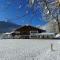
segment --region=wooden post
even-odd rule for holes
[[[54,51],[53,46],[53,44],[51,44],[51,51]]]

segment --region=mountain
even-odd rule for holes
[[[19,25],[15,24],[11,22],[0,21],[0,32],[9,32],[19,27],[21,26]]]

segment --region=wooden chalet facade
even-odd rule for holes
[[[22,26],[24,27],[17,28],[12,34],[13,37],[16,37],[14,36],[18,37],[19,35],[19,38],[25,39],[29,39],[29,37],[31,34],[32,33],[39,33],[46,32],[46,31],[32,26]]]

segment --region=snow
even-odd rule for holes
[[[60,34],[58,34],[57,33],[56,38],[60,38]]]
[[[57,43],[59,47],[60,45],[59,41],[60,42],[59,40],[52,40],[54,41],[50,40],[41,40],[33,39],[35,40],[31,39],[27,40],[29,39],[3,39],[1,40],[0,41],[0,60],[60,60],[59,54],[60,56],[60,51],[56,50],[57,51],[51,51],[50,46],[51,48],[51,43],[55,46]],[[54,47],[54,49],[57,48],[57,47]],[[60,48],[58,48],[58,49],[59,49]],[[57,59],[57,57],[58,57],[58,58]]]

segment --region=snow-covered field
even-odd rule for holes
[[[59,45],[60,47],[60,41],[58,40],[52,40],[54,41],[50,40],[36,40],[28,39],[30,40],[26,39],[22,40],[24,39],[3,39],[1,40],[0,41],[0,60],[60,60],[60,53],[59,49],[60,51]],[[54,47],[54,51],[51,51],[50,46],[51,48],[51,42],[54,46],[53,49]]]

